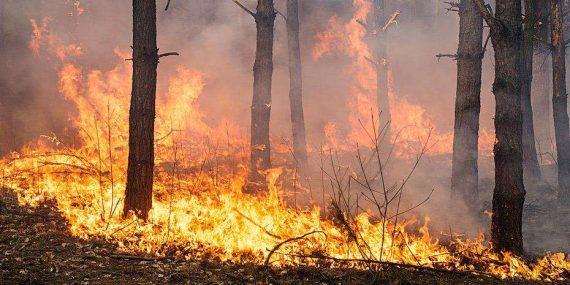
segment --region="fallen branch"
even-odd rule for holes
[[[255,221],[239,211],[240,210],[234,209],[234,211],[247,220],[264,231],[266,234],[277,239],[282,239],[282,237],[272,233],[264,227],[256,222]]]
[[[282,246],[290,242],[292,242],[303,239],[310,235],[317,233],[321,233],[325,235],[326,237],[326,235],[323,231],[317,230],[305,234],[301,236],[291,238],[284,241],[278,244],[272,249],[270,251],[266,259],[265,258],[264,266],[267,267],[269,266],[269,263],[272,255]]]
[[[484,272],[473,270],[474,271],[469,271],[454,269],[447,269],[428,267],[418,265],[398,263],[387,261],[383,261],[360,259],[348,259],[338,258],[322,255],[313,255],[295,254],[291,254],[280,252],[276,253],[293,257],[312,259],[324,260],[328,260],[338,262],[347,262],[379,265],[383,265],[407,268],[423,271],[442,273],[453,273],[467,276],[471,276],[476,274],[496,279],[497,277]]]
[[[150,261],[159,261],[169,259],[168,257],[149,257],[130,255],[111,255],[108,257],[115,259],[133,260]]]

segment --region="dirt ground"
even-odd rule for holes
[[[187,260],[173,257],[159,258],[148,256],[137,256],[118,253],[116,245],[105,241],[80,239],[70,235],[66,220],[55,209],[53,203],[46,203],[36,208],[19,207],[14,194],[4,190],[0,192],[0,284],[535,284],[524,280],[511,280],[505,281],[485,276],[455,272],[448,272],[387,266],[377,271],[366,271],[329,269],[306,267],[267,269],[257,265],[239,265],[213,260]]]

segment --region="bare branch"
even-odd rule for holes
[[[373,59],[369,57],[365,56],[364,58],[369,62],[376,67],[380,65],[378,62]]]
[[[456,60],[460,57],[456,54],[438,54],[437,53],[436,58],[438,58],[438,62],[441,58],[450,58],[454,60]]]
[[[255,18],[256,17],[256,13],[253,12],[246,7],[238,1],[236,0],[232,0],[232,1],[246,12],[251,15],[251,16]]]
[[[285,21],[286,22],[287,22],[287,18],[283,13],[278,10],[279,9],[274,8],[274,11],[281,16],[282,16]]]
[[[485,20],[492,30],[496,25],[496,19],[493,15],[491,11],[490,6],[486,4],[484,0],[474,0],[481,15]]]
[[[491,34],[489,33],[485,41],[483,48],[481,57],[485,57],[484,56],[486,52],[489,41],[491,37]]]
[[[158,57],[160,58],[170,56],[177,56],[181,55],[177,52],[166,52],[168,53],[159,54]]]
[[[381,27],[382,32],[386,32],[389,27],[393,25],[397,25],[397,19],[401,13],[398,9],[397,11],[394,12],[386,22],[382,28]]]
[[[445,8],[448,12],[459,12],[460,7],[460,3],[458,2],[449,2],[447,1],[443,3],[445,3],[449,5],[451,7]]]
[[[368,32],[370,29],[369,25],[364,22],[363,20],[357,19],[356,18],[356,22],[362,26],[363,26]]]
[[[278,244],[271,250],[266,258],[264,263],[265,267],[268,267],[272,255],[282,246],[287,243],[296,241],[301,240],[305,238],[310,235],[317,233],[321,233],[326,235],[323,231],[317,230],[313,231],[312,231],[301,236],[291,238],[284,241]]]
[[[168,0],[167,4],[165,8],[165,10],[166,12],[169,8],[171,1],[172,0]]]

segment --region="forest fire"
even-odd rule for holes
[[[438,235],[429,229],[430,217],[417,218],[414,212],[401,213],[400,202],[406,182],[393,186],[401,190],[384,190],[384,195],[396,193],[391,201],[397,199],[398,209],[389,211],[387,197],[384,203],[385,212],[350,201],[346,210],[334,205],[335,197],[328,197],[333,201],[319,206],[311,200],[308,206],[293,205],[287,197],[298,187],[311,187],[307,185],[291,185],[298,173],[289,166],[296,164],[288,147],[272,144],[273,167],[264,172],[268,191],[254,194],[247,193],[249,145],[244,127],[223,118],[212,123],[206,120],[207,114],[199,104],[209,82],[208,75],[193,66],[178,65],[167,80],[167,88],[159,88],[157,94],[154,146],[154,178],[151,210],[146,221],[134,215],[123,216],[129,152],[129,116],[135,55],[125,49],[115,48],[116,66],[107,70],[100,70],[81,64],[78,58],[89,56],[78,43],[66,44],[47,29],[51,19],[45,16],[41,21],[31,20],[33,32],[29,46],[35,56],[54,59],[53,66],[59,76],[58,93],[75,108],[69,115],[76,134],[72,144],[54,135],[44,136],[0,160],[3,171],[2,188],[15,192],[21,206],[34,207],[51,200],[68,222],[71,234],[84,240],[101,239],[116,244],[120,253],[149,256],[171,256],[187,260],[202,258],[279,267],[298,266],[369,269],[394,264],[459,272],[467,271],[503,279],[512,278],[547,281],[563,281],[570,277],[570,261],[564,253],[547,253],[542,257],[531,261],[509,252],[497,253],[482,233],[477,239],[464,238],[461,234]],[[369,182],[362,161],[377,154],[382,176],[382,166],[377,141],[372,140],[366,130],[378,130],[374,114],[378,114],[376,75],[374,64],[388,64],[375,56],[367,41],[367,30],[361,20],[369,18],[373,8],[373,1],[353,0],[354,15],[344,24],[337,15],[331,18],[325,31],[318,33],[312,56],[316,61],[329,54],[339,54],[351,59],[345,74],[350,77],[350,89],[347,101],[349,132],[346,140],[333,122],[326,122],[323,132],[326,142],[320,151],[336,151],[358,157],[362,171],[348,167],[346,171],[354,183]],[[391,113],[389,124],[393,133],[390,144],[394,146],[394,157],[412,166],[417,156],[450,156],[453,152],[453,132],[438,129],[426,108],[398,95],[389,70],[388,96]],[[478,138],[481,155],[492,156],[495,135],[493,131],[482,129]],[[75,1],[76,16],[87,13],[82,2]],[[328,174],[322,164],[320,175]],[[309,155],[316,156],[319,152],[312,150]],[[271,136],[272,143],[280,138]],[[331,168],[343,168],[332,163]]]
[[[353,80],[348,103],[351,111],[349,118],[351,129],[349,137],[353,141],[365,146],[370,146],[370,141],[362,130],[363,126],[367,129],[371,128],[370,115],[378,113],[376,101],[376,74],[374,62],[382,59],[375,59],[367,43],[367,32],[361,21],[369,17],[372,10],[372,2],[364,0],[354,0],[353,5],[355,10],[352,18],[345,23],[341,23],[337,16],[332,17],[329,21],[327,30],[316,35],[319,41],[313,50],[313,58],[317,60],[326,55],[337,52],[352,58],[352,65],[346,72]],[[452,153],[453,145],[453,133],[437,131],[435,124],[431,120],[425,108],[411,103],[405,98],[399,98],[393,89],[392,76],[388,70],[388,101],[390,110],[398,110],[398,112],[392,112],[389,122],[391,128],[398,134],[392,139],[395,146],[394,154],[400,158],[411,159],[422,149],[422,142],[429,137],[431,144],[427,151],[429,155],[448,154]],[[480,137],[480,147],[487,153],[491,154],[495,138],[485,135]],[[346,145],[344,149],[350,149],[355,147]],[[483,133],[488,134],[488,130],[482,130]],[[388,65],[385,61],[383,64]]]

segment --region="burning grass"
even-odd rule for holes
[[[478,272],[503,278],[517,278],[552,281],[569,278],[570,263],[564,254],[548,254],[543,258],[531,263],[509,254],[494,254],[484,240],[454,240],[445,246],[430,234],[427,217],[421,225],[415,220],[388,219],[387,202],[376,211],[366,209],[357,214],[351,209],[352,203],[338,204],[331,220],[323,218],[319,207],[295,208],[287,205],[284,196],[289,193],[290,172],[285,166],[268,171],[268,192],[255,196],[242,194],[246,173],[246,143],[241,129],[226,122],[213,127],[204,123],[197,101],[204,85],[203,75],[180,66],[167,91],[159,96],[155,149],[157,154],[153,204],[149,219],[146,223],[135,218],[121,219],[127,153],[128,115],[131,70],[128,64],[122,63],[109,72],[83,70],[76,65],[65,63],[60,66],[60,93],[78,109],[71,117],[80,142],[77,146],[70,146],[51,135],[0,161],[3,171],[3,189],[11,189],[16,193],[20,204],[34,207],[50,199],[69,223],[69,229],[73,235],[87,240],[97,238],[116,243],[121,252],[188,258],[202,256],[239,263],[255,263],[276,266],[314,265],[332,267],[374,268],[378,264],[398,263],[414,267]],[[353,110],[370,113],[371,69],[360,70],[366,62],[357,62],[351,72],[365,88],[360,88],[353,103],[361,105]],[[423,128],[431,125],[421,110],[410,107],[410,112],[401,123],[413,122]],[[363,48],[361,26],[347,26],[349,38]],[[378,142],[367,143],[369,138],[353,133],[351,138],[372,150],[371,156],[378,152]],[[360,120],[361,114],[351,114],[351,124],[362,124],[365,129],[372,129]],[[282,152],[275,165],[289,164]],[[43,26],[34,39],[40,41],[46,33]],[[364,17],[370,8],[364,5],[357,15]],[[369,181],[362,166],[360,184]],[[54,52],[62,62],[67,57]],[[126,54],[117,51],[121,58],[129,58]],[[42,44],[35,42],[32,47],[42,48]],[[447,141],[450,136],[435,134]],[[343,179],[330,179],[340,185]],[[383,194],[391,192],[384,186]],[[336,194],[343,194],[338,186]],[[402,213],[398,207],[396,217]]]
[[[201,122],[197,105],[161,103],[159,110],[159,135],[156,143],[157,159],[153,206],[148,223],[133,218],[121,219],[126,161],[128,87],[124,86],[130,71],[122,65],[107,73],[93,71],[83,80],[79,69],[66,64],[61,71],[61,92],[76,105],[78,111],[74,116],[75,128],[80,130],[81,146],[68,146],[54,137],[47,137],[2,161],[4,188],[15,191],[21,205],[36,206],[47,200],[55,200],[57,208],[69,222],[71,234],[84,239],[103,239],[117,244],[120,251],[138,254],[191,257],[204,256],[239,263],[250,262],[275,266],[308,265],[367,268],[377,263],[395,263],[428,268],[475,271],[504,278],[515,277],[536,280],[559,280],[567,277],[570,264],[563,254],[548,255],[534,263],[527,263],[518,257],[493,253],[483,240],[467,241],[456,240],[449,246],[444,246],[430,234],[426,220],[417,232],[409,229],[418,225],[415,221],[400,222],[390,220],[380,223],[372,210],[348,217],[350,209],[336,211],[336,219],[323,219],[319,207],[301,209],[288,206],[283,197],[288,193],[287,183],[291,178],[285,168],[272,169],[267,175],[269,184],[268,192],[255,197],[241,193],[246,175],[246,156],[240,145],[247,145],[228,130],[212,129]],[[200,93],[203,85],[199,74],[180,68],[163,102],[182,97],[192,102]],[[173,120],[164,121],[164,114],[180,115],[178,129]],[[345,223],[339,223],[339,217],[345,217]]]
[[[155,182],[155,195],[150,220],[146,223],[133,218],[125,220],[120,219],[123,183],[120,179],[112,183],[108,171],[104,171],[101,183],[98,175],[77,170],[88,166],[79,163],[80,159],[70,154],[30,155],[4,162],[4,187],[15,190],[22,205],[34,206],[52,199],[68,221],[71,234],[86,239],[99,238],[118,243],[120,251],[163,256],[192,254],[187,257],[209,256],[238,263],[251,262],[261,264],[266,261],[273,266],[296,265],[326,265],[332,267],[345,266],[365,268],[378,262],[397,263],[441,269],[475,271],[504,278],[517,277],[534,280],[561,280],[567,277],[570,264],[563,254],[550,254],[532,264],[510,254],[494,254],[482,239],[469,241],[456,240],[448,246],[441,245],[438,240],[430,235],[426,220],[417,233],[408,229],[416,222],[382,224],[374,221],[371,213],[362,213],[354,218],[353,228],[358,229],[358,243],[343,228],[332,220],[322,219],[318,208],[302,210],[288,207],[282,198],[283,189],[278,180],[282,170],[274,169],[269,174],[269,192],[258,197],[241,194],[245,174],[243,169],[232,175],[205,171],[189,174],[173,169],[158,176]],[[362,255],[362,242],[367,243],[368,255]]]

